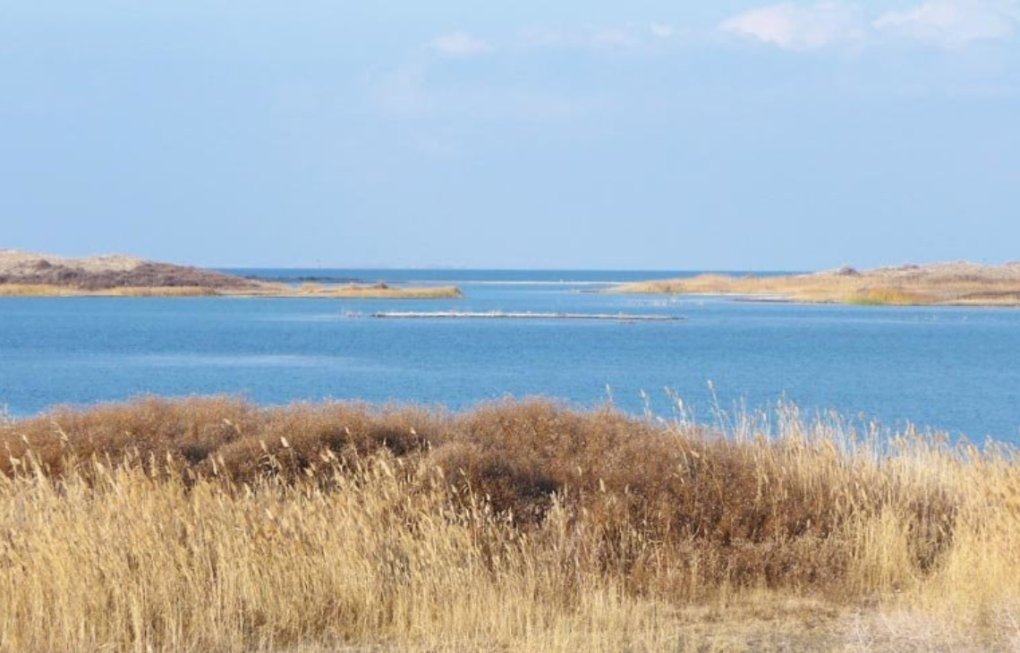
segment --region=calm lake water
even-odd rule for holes
[[[710,419],[714,401],[727,410],[739,401],[751,409],[768,408],[784,397],[810,412],[836,410],[845,415],[899,427],[906,422],[967,435],[1020,442],[1020,310],[1005,309],[914,308],[819,306],[743,302],[720,298],[671,298],[594,293],[609,282],[675,276],[680,273],[560,271],[245,270],[271,278],[315,278],[460,285],[464,299],[423,301],[220,298],[117,299],[95,298],[0,298],[0,403],[11,415],[30,415],[60,403],[88,404],[152,393],[166,395],[237,393],[266,404],[325,398],[440,403],[455,409],[506,396],[549,395],[582,407],[603,403],[610,393],[617,407],[634,412],[652,411],[669,418],[673,413],[667,390],[681,395],[699,418]],[[645,323],[542,320],[386,320],[367,317],[376,311],[515,311],[681,315],[686,321]]]

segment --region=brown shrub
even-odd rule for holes
[[[843,533],[853,520],[892,509],[906,521],[913,564],[921,572],[933,567],[949,542],[957,508],[953,493],[943,488],[907,483],[872,459],[841,452],[833,440],[788,433],[777,440],[737,438],[692,425],[666,426],[625,416],[608,409],[580,413],[543,400],[493,403],[459,415],[412,407],[372,407],[357,403],[301,404],[267,410],[227,396],[172,401],[152,398],[82,410],[63,408],[46,415],[0,427],[0,447],[10,453],[0,463],[0,472],[13,475],[31,459],[48,475],[60,476],[71,470],[88,477],[92,457],[112,465],[141,464],[151,473],[181,473],[185,479],[216,476],[236,484],[254,484],[269,478],[290,484],[312,477],[323,487],[334,487],[338,469],[355,470],[363,460],[382,454],[438,469],[451,485],[452,501],[462,509],[479,500],[523,532],[541,532],[555,506],[573,515],[571,527],[590,531],[583,554],[595,564],[630,570],[641,580],[652,557],[661,563],[665,545],[675,572],[711,585],[722,579],[740,585],[833,584],[847,571],[855,543]],[[660,585],[673,582],[658,574]]]
[[[258,285],[251,280],[199,268],[161,263],[144,262],[131,269],[91,270],[39,261],[30,270],[13,273],[0,273],[0,284],[51,285],[89,291],[139,287],[195,287],[219,289],[247,289]]]
[[[496,623],[507,606],[540,601],[542,611],[525,619],[582,618],[576,607],[614,596],[617,619],[644,600],[662,609],[764,591],[856,605],[906,596],[913,607],[948,606],[974,623],[1011,601],[1019,601],[1020,476],[1013,450],[957,447],[915,435],[879,445],[856,439],[844,427],[785,417],[772,431],[752,421],[731,432],[631,418],[605,408],[581,413],[547,401],[497,402],[458,414],[420,408],[341,403],[262,408],[226,396],[168,401],[154,398],[84,409],[61,408],[41,417],[0,424],[0,497],[0,586],[1,649],[62,650],[84,641],[128,651],[150,642],[159,650],[176,650],[184,637],[196,651],[249,641],[315,641],[328,635],[376,642],[394,632],[407,640],[442,623],[454,634],[464,617]],[[519,650],[529,650],[526,623],[510,636]],[[78,583],[50,570],[82,569],[87,578]],[[220,607],[210,612],[201,605],[207,595]],[[484,613],[475,611],[478,596],[488,596]],[[104,629],[83,635],[85,622]]]

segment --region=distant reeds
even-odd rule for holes
[[[843,299],[843,303],[861,305],[889,305],[906,306],[925,305],[934,303],[931,296],[915,292],[892,288],[870,288],[851,292]]]
[[[461,291],[453,286],[392,286],[385,283],[325,284],[307,283],[299,285],[262,280],[213,270],[150,261],[124,256],[106,256],[72,259],[0,249],[0,297],[67,297],[71,296],[100,297],[176,297],[219,296],[289,297],[426,299],[462,297]]]
[[[250,285],[237,288],[220,288],[196,286],[125,286],[94,289],[55,285],[10,283],[0,283],[0,297],[186,297],[219,296],[281,298],[368,299],[455,299],[463,296],[461,290],[454,286],[390,286],[383,284],[332,285],[306,284],[295,287],[286,284],[254,282]]]
[[[333,284],[327,285],[308,282],[296,287],[282,286],[268,292],[278,296],[365,299],[449,299],[462,297],[462,291],[454,286],[392,286],[384,283],[370,284]]]
[[[427,651],[798,650],[1004,649],[1020,644],[1020,467],[1012,448],[979,448],[912,433],[890,439],[856,433],[836,422],[807,422],[790,410],[764,421],[741,415],[727,429],[632,419],[607,409],[578,413],[544,401],[496,403],[457,415],[422,408],[329,404],[263,409],[229,397],[172,401],[149,399],[81,411],[65,409],[0,427],[0,651],[226,651],[411,650]]]
[[[703,274],[688,278],[656,280],[624,284],[615,287],[610,291],[630,293],[741,295],[750,298],[817,303],[840,303],[866,305],[901,305],[1020,306],[1020,264],[1013,263],[1000,266],[989,266],[964,263],[942,263],[922,266],[910,265],[861,271],[850,268],[806,274],[778,275],[743,275]]]
[[[222,294],[218,291],[209,287],[189,286],[122,287],[99,289],[83,289],[66,286],[27,284],[0,284],[0,297],[183,297],[210,296]]]

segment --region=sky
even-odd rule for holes
[[[76,255],[116,252],[210,266],[543,268],[799,270],[957,259],[994,263],[1020,258],[1020,0],[908,0],[889,2],[697,2],[570,0],[558,2],[250,0],[0,0],[0,247]]]

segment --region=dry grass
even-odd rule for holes
[[[462,293],[456,286],[433,287],[397,287],[374,285],[315,286],[311,284],[293,287],[282,284],[260,284],[244,289],[220,289],[196,286],[165,286],[143,287],[128,286],[91,290],[64,286],[40,284],[0,284],[0,296],[19,297],[189,297],[214,296],[285,298],[412,299],[462,298]]]
[[[177,289],[239,290],[256,287],[256,282],[235,276],[193,267],[148,261],[124,256],[113,256],[71,259],[0,249],[0,286],[20,286],[23,294],[33,288],[46,289],[50,287],[81,294],[96,293],[100,294],[121,290],[146,294],[157,292],[172,292]],[[48,290],[46,294],[62,294]]]
[[[372,299],[433,299],[462,297],[461,291],[455,287],[393,287],[383,283],[371,284],[325,285],[309,283],[299,286],[255,280],[200,268],[148,261],[126,256],[105,256],[75,259],[0,249],[0,296],[20,296],[64,297],[71,296],[127,297],[185,297],[219,295],[290,298],[301,297]]]
[[[122,255],[104,255],[82,258],[69,258],[48,254],[44,254],[8,249],[0,249],[0,275],[17,274],[19,275],[53,267],[74,269],[89,272],[124,272],[134,270],[146,263],[144,259]]]
[[[454,286],[391,286],[385,283],[328,285],[313,283],[304,283],[297,287],[282,285],[270,285],[261,293],[279,297],[345,298],[358,299],[438,299],[463,297],[461,290]]]
[[[95,290],[88,290],[55,285],[37,284],[0,284],[0,296],[17,297],[190,297],[219,295],[219,292],[212,288],[193,286],[120,287]]]
[[[743,416],[724,433],[687,423],[658,424],[602,410],[578,414],[545,402],[499,403],[456,415],[410,407],[386,409],[343,403],[262,409],[234,399],[212,398],[173,402],[151,399],[0,424],[0,606],[0,651],[415,650],[425,651],[1004,650],[1020,645],[1020,467],[1012,449],[957,446],[912,434],[886,441],[857,437],[839,422],[806,423],[790,410],[770,422]]]
[[[76,293],[65,288],[53,285],[39,284],[7,283],[9,284],[0,284],[0,296],[21,297],[38,297],[61,296],[69,296]]]
[[[614,288],[613,292],[680,294],[713,294],[738,295],[753,298],[816,303],[838,303],[888,305],[962,305],[1013,306],[1020,305],[1020,264],[1012,263],[1001,266],[987,266],[965,263],[945,263],[923,266],[912,265],[859,272],[851,268],[810,274],[775,276],[750,276],[738,277],[710,274],[690,278],[625,284]]]

